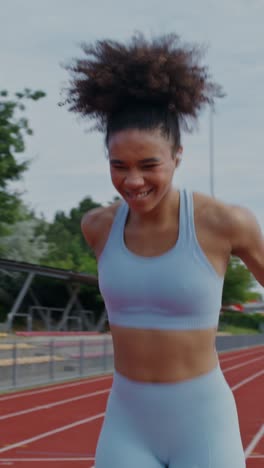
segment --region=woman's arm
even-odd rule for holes
[[[236,206],[232,206],[230,209],[230,217],[232,220],[230,223],[230,227],[232,254],[238,256],[243,261],[259,283],[264,287],[264,237],[259,224],[256,218],[251,211],[246,208]]]
[[[87,244],[93,249],[94,249],[98,240],[98,231],[99,233],[101,223],[102,215],[104,212],[105,208],[103,207],[98,207],[100,208],[95,208],[85,213],[82,218],[81,223],[81,230]]]

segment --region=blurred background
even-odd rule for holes
[[[21,334],[67,332],[94,332],[107,335],[108,329],[106,313],[97,283],[95,258],[82,237],[80,227],[81,216],[91,208],[111,203],[117,195],[111,184],[102,133],[88,131],[92,124],[67,112],[66,106],[58,106],[62,98],[61,91],[70,78],[62,66],[81,54],[80,43],[106,38],[126,41],[135,31],[142,31],[147,37],[174,32],[185,41],[201,43],[208,47],[204,60],[214,80],[222,85],[226,96],[216,104],[214,112],[209,108],[201,114],[198,128],[191,134],[181,133],[184,150],[182,163],[175,175],[174,186],[185,186],[214,196],[226,202],[245,206],[252,210],[264,231],[263,177],[264,173],[263,150],[263,111],[264,105],[263,82],[264,74],[263,55],[264,33],[263,26],[264,4],[261,0],[244,1],[188,0],[178,5],[173,1],[138,0],[128,3],[121,1],[48,0],[44,2],[11,0],[1,7],[0,113],[0,329],[4,346],[21,339]],[[238,259],[232,258],[226,276],[218,334],[262,336],[264,319],[264,291]],[[24,336],[18,347],[14,346],[5,349],[2,366],[8,367],[8,385],[17,384],[17,371],[8,366],[19,358],[49,356],[46,374],[54,379],[55,363],[53,343],[31,353]],[[96,369],[111,368],[111,344],[102,336],[87,352],[78,341],[78,353],[74,351],[71,337],[70,356],[78,357],[77,375],[88,373],[82,360],[86,354],[97,360]]]

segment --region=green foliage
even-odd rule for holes
[[[29,211],[25,205],[21,203],[19,210],[19,219],[15,223],[8,227],[9,232],[7,236],[0,237],[0,245],[4,252],[3,257],[11,260],[22,261],[30,263],[38,263],[43,256],[48,252],[48,244],[46,241],[45,231],[40,232],[40,226],[42,226],[43,221],[36,218],[34,214]]]
[[[57,212],[52,223],[48,223],[45,219],[39,219],[25,207],[19,211],[19,221],[13,225],[13,231],[0,240],[7,249],[6,258],[41,264],[63,269],[94,274],[98,273],[95,257],[87,245],[83,237],[80,224],[84,213],[101,205],[95,202],[89,196],[79,203],[78,207],[72,209],[68,215],[63,212]],[[65,282],[38,276],[34,280],[32,287],[43,306],[64,307],[69,295]],[[1,317],[5,317],[19,291],[24,279],[24,275],[16,275],[12,278],[0,273],[0,303]],[[96,286],[81,285],[80,296],[83,306],[100,314],[103,307],[103,300]],[[22,305],[27,309],[30,304],[30,297],[26,297]]]
[[[22,286],[24,280],[24,276],[18,273],[12,272],[4,272],[0,271],[0,322],[5,320],[8,312],[9,312]]]
[[[48,254],[42,257],[42,263],[46,265],[87,273],[96,274],[97,270],[96,260],[93,253],[84,240],[81,230],[81,220],[83,215],[88,211],[101,205],[95,202],[89,197],[87,197],[79,203],[78,207],[72,209],[68,216],[63,212],[57,212],[52,223],[48,227],[46,231],[46,238],[49,244],[49,250]]]
[[[223,324],[219,326],[218,331],[227,333],[233,335],[255,335],[259,333],[261,331],[251,328],[240,327],[232,325]]]
[[[20,203],[19,197],[16,192],[12,192],[7,188],[10,182],[20,179],[23,173],[28,167],[29,161],[18,162],[15,156],[16,153],[23,153],[25,150],[25,135],[32,135],[33,132],[29,125],[28,119],[18,114],[25,111],[24,101],[28,99],[36,101],[45,96],[44,91],[32,91],[27,88],[22,92],[17,92],[13,98],[9,98],[9,94],[6,90],[0,91],[0,203],[1,209],[0,232],[0,236],[8,233],[7,227],[3,226],[3,222],[7,225],[13,223],[17,220]],[[0,256],[3,252],[0,247]]]
[[[238,312],[225,312],[221,314],[220,313],[219,323],[221,324],[225,324],[232,325],[244,328],[250,328],[258,330],[260,326],[261,323],[264,323],[264,315],[260,314],[249,314]]]
[[[241,261],[238,257],[232,257],[227,269],[224,284],[222,300],[222,304],[243,303],[249,300],[256,299],[260,298],[260,294],[253,292],[252,289],[256,283],[254,277]]]
[[[17,218],[20,205],[20,201],[18,197],[14,194],[9,193],[5,191],[0,189],[0,205],[1,209],[0,230],[0,241],[2,236],[6,236],[10,233],[9,224],[14,223]],[[0,256],[2,256],[5,251],[4,246],[0,244]],[[1,159],[0,161],[0,167],[1,165]]]

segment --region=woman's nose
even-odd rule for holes
[[[144,178],[139,174],[133,174],[135,175],[130,174],[132,175],[127,175],[124,182],[126,187],[132,189],[136,189],[140,187],[144,186]]]

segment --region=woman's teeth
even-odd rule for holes
[[[150,193],[152,189],[148,190],[150,191],[141,192],[136,194],[128,193],[126,194],[130,197],[128,198],[135,199],[140,199],[144,198]]]

